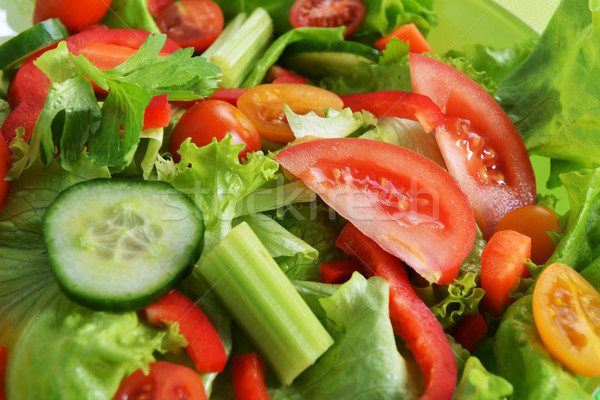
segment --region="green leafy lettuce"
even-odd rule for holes
[[[410,399],[419,397],[407,376],[406,364],[398,352],[388,312],[388,285],[382,278],[374,277],[367,280],[359,274],[354,274],[351,280],[340,286],[333,295],[320,298],[327,291],[313,290],[318,284],[310,282],[300,283],[296,285],[302,295],[320,318],[335,341],[331,348],[311,367],[304,372],[289,386],[274,388],[268,391],[272,399],[340,399],[344,398],[363,399]]]
[[[600,165],[600,136],[597,131],[600,120],[600,70],[598,66],[598,55],[600,51],[600,10],[592,8],[594,3],[582,0],[563,0],[530,56],[513,73],[500,83],[497,98],[514,123],[524,140],[526,146],[530,153],[552,158],[552,177],[557,179],[558,173],[584,168],[593,168]],[[556,185],[559,181],[552,179],[551,184]]]
[[[86,143],[91,157],[97,164],[125,168],[132,160],[141,136],[145,109],[154,95],[168,94],[170,100],[192,100],[210,95],[217,86],[219,69],[200,57],[192,57],[194,49],[181,49],[167,56],[158,57],[166,39],[166,35],[150,35],[137,52],[122,64],[110,70],[101,71],[82,55],[75,56],[69,52],[65,43],[60,43],[57,48],[44,53],[35,63],[53,82],[32,136],[32,150],[40,149],[43,160],[48,163],[57,153],[63,168],[70,169]],[[101,108],[97,101],[90,82],[86,76],[93,80],[98,86],[109,92]]]

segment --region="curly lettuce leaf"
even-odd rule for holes
[[[594,168],[600,165],[600,137],[597,133],[597,128],[600,123],[600,70],[597,66],[600,49],[600,10],[592,8],[593,2],[578,0],[563,0],[559,6],[531,55],[509,76],[501,82],[496,96],[520,133],[530,153],[551,158],[556,168],[555,160],[561,161],[559,165],[562,172],[587,168]]]

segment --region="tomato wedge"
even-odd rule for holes
[[[242,112],[257,128],[261,137],[277,142],[288,142],[294,140],[294,135],[288,123],[284,113],[283,104],[288,105],[296,114],[306,114],[312,111],[324,117],[324,108],[330,108],[341,110],[343,106],[343,102],[339,96],[327,90],[310,85],[294,83],[277,83],[260,85],[246,91],[238,99],[237,106]]]
[[[104,17],[110,6],[113,0],[36,0],[33,17],[33,23],[36,24],[44,20],[51,18],[59,18],[61,21],[70,32],[78,31],[84,27],[98,23]]]
[[[142,399],[163,400],[206,400],[206,396],[203,383],[199,375],[193,370],[184,366],[162,361],[158,361],[150,364],[150,371],[146,376],[140,368],[130,375],[124,380],[112,400],[138,400]]]
[[[182,0],[162,7],[158,13],[156,20],[159,29],[169,37],[183,47],[193,47],[197,53],[207,49],[222,32],[224,23],[224,17],[219,5],[212,1],[208,0]]]
[[[600,293],[579,274],[573,268],[561,263],[553,263],[544,269],[537,281],[533,295],[533,313],[536,326],[546,349],[557,359],[573,372],[580,375],[588,377],[600,376]]]
[[[349,37],[358,29],[364,18],[366,10],[365,4],[360,0],[296,0],[292,6],[290,13],[290,23],[294,28],[305,27],[329,27],[346,26],[345,38]]]
[[[476,226],[472,210],[466,198],[453,178],[434,162],[418,154],[395,145],[373,140],[353,138],[306,141],[290,147],[274,157],[284,168],[300,179],[334,209],[385,250],[401,259],[431,283],[446,284],[453,281],[462,262],[472,247],[476,232]]]
[[[498,221],[509,212],[517,208],[536,203],[536,189],[535,178],[528,153],[518,132],[507,115],[489,94],[478,84],[461,72],[442,62],[423,55],[410,53],[410,63],[411,77],[414,92],[428,96],[438,105],[447,118],[446,123],[436,129],[436,139],[449,171],[459,183],[474,209],[477,221],[486,239],[490,237]]]

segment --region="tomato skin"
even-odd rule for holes
[[[162,361],[158,361],[150,364],[150,370],[147,376],[139,369],[127,377],[123,381],[113,399],[116,400],[139,400],[143,399],[162,400],[203,400],[207,399],[203,383],[199,375],[190,368],[180,365]]]
[[[340,284],[349,280],[355,271],[364,275],[363,267],[357,259],[348,259],[346,260],[342,260],[321,264],[320,267],[321,283]]]
[[[164,8],[172,4],[173,4],[174,0],[147,0],[147,8],[151,15],[156,18]]]
[[[546,230],[551,230],[561,232],[562,230],[558,224],[558,215],[552,210],[544,206],[538,205],[530,205],[518,208],[505,215],[499,222],[496,227],[494,233],[503,230],[514,230],[530,237],[532,241],[531,259],[535,264],[539,265],[543,264],[553,255],[555,248],[553,243]]]
[[[248,90],[239,97],[237,104],[238,108],[252,121],[258,130],[261,137],[272,141],[285,143],[294,140],[294,136],[285,117],[283,104],[287,104],[296,114],[306,114],[313,110],[319,115],[324,116],[323,110],[329,107],[340,111],[343,107],[343,102],[341,98],[330,91],[313,86],[294,83],[277,83],[260,85]]]
[[[0,212],[4,207],[10,191],[11,185],[11,181],[4,180],[6,177],[12,165],[12,157],[6,141],[0,135]]]
[[[600,376],[600,309],[600,293],[579,274],[573,268],[561,263],[553,263],[544,269],[538,278],[533,294],[532,306],[535,323],[543,343],[550,354],[557,359],[573,372],[586,377]]]
[[[348,38],[358,29],[364,18],[366,10],[365,5],[362,0],[296,0],[292,6],[290,13],[290,20],[292,27],[296,28],[303,27],[335,27],[345,25],[346,27],[345,37]]]
[[[7,365],[8,353],[8,348],[4,346],[0,345],[0,400],[5,400],[5,378]]]
[[[519,134],[509,118],[491,96],[479,85],[460,71],[440,61],[419,54],[411,53],[409,59],[413,88],[414,92],[428,96],[438,105],[447,118],[447,122],[436,129],[436,139],[449,171],[459,183],[474,208],[476,219],[486,239],[490,238],[496,225],[504,215],[517,208],[536,203],[536,189],[535,178],[527,150]],[[494,167],[500,167],[504,183],[485,183],[473,173],[473,167],[484,166],[486,161],[475,157],[468,160],[468,151],[457,145],[457,124],[451,125],[448,121],[462,119],[470,121],[473,132],[481,136],[489,149],[493,150],[499,159]],[[463,137],[472,134],[463,131]]]
[[[168,5],[161,9],[156,18],[157,24],[160,30],[173,40],[183,47],[193,47],[196,52],[200,52],[208,48],[220,34],[222,32],[224,23],[224,16],[219,6],[211,0],[182,0]]]
[[[451,334],[455,340],[471,353],[474,351],[481,340],[486,334],[488,330],[485,318],[479,314],[473,315],[465,315],[459,320],[453,329]]]
[[[170,143],[171,153],[175,161],[179,161],[180,157],[177,151],[184,140],[190,137],[192,142],[198,146],[209,145],[215,137],[219,141],[223,139],[227,133],[231,134],[234,144],[242,143],[246,144],[239,155],[241,159],[245,159],[247,153],[261,150],[260,136],[253,123],[238,109],[229,103],[219,100],[206,100],[197,103],[186,111],[174,128]]]
[[[33,23],[36,24],[44,20],[51,18],[59,18],[66,28],[71,32],[77,31],[86,26],[98,23],[106,13],[113,0],[37,0],[35,4],[33,19]]]
[[[396,145],[367,139],[345,138],[308,141],[288,147],[274,157],[286,170],[301,179],[329,205],[385,250],[401,259],[431,283],[446,284],[454,281],[462,262],[469,252],[474,242],[476,228],[473,212],[466,198],[453,178],[439,166],[425,157]]]

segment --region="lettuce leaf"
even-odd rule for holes
[[[462,376],[457,386],[454,399],[459,400],[463,399],[466,400],[498,400],[505,399],[513,393],[512,385],[506,380],[487,371],[483,366],[477,357],[470,356],[467,360],[462,373]]]
[[[147,0],[112,0],[110,8],[103,18],[99,23],[113,29],[137,29],[147,31],[153,33],[162,33],[157,25],[153,16],[149,13],[147,5]]]
[[[550,21],[537,46],[519,68],[501,82],[496,96],[500,103],[517,127],[530,153],[552,158],[552,176],[557,176],[557,164],[561,172],[586,168],[594,168],[600,165],[600,137],[597,133],[597,128],[600,123],[600,70],[598,66],[598,55],[600,51],[600,11],[592,8],[593,2],[581,0],[563,0]]]
[[[314,310],[317,315],[325,318],[323,322],[335,341],[334,345],[311,367],[302,374],[289,386],[277,388],[269,392],[273,400],[284,399],[336,399],[351,398],[356,400],[363,399],[410,399],[417,398],[419,394],[414,392],[414,386],[407,377],[406,364],[398,352],[388,313],[388,298],[389,290],[386,282],[382,278],[374,277],[367,280],[359,274],[354,274],[351,280],[340,286],[333,295],[318,299],[320,310]],[[303,297],[315,295],[316,291],[301,291]],[[315,304],[314,299],[307,304]],[[310,282],[306,285],[319,285]]]

